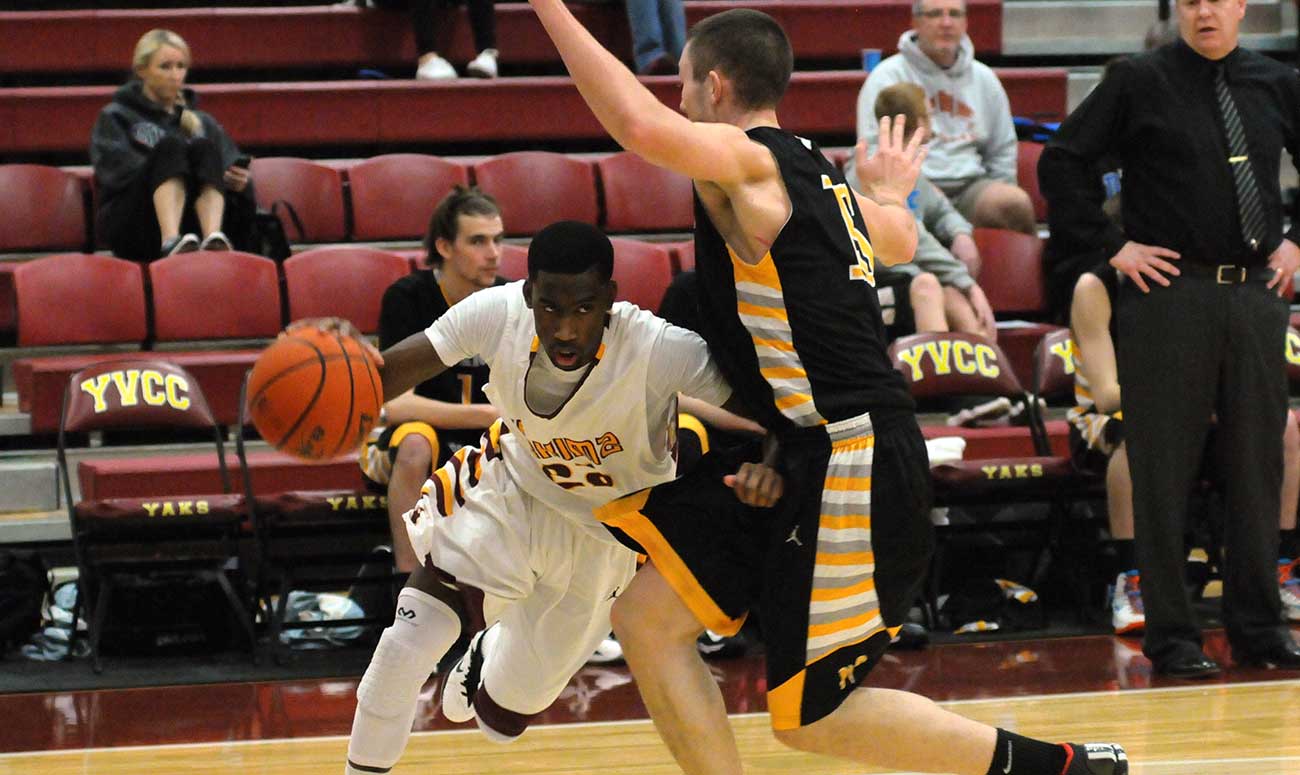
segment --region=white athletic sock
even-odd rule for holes
[[[405,747],[417,707],[419,692],[441,658],[455,642],[461,629],[459,616],[448,605],[426,593],[407,586],[401,591],[397,603],[395,622],[383,632],[370,663],[357,689],[357,706],[349,744],[345,775],[371,775],[389,770],[400,757]]]

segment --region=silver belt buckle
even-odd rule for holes
[[[1248,272],[1244,266],[1230,265],[1218,265],[1216,273],[1216,280],[1218,284],[1235,284],[1244,283]]]

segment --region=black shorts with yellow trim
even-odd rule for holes
[[[875,430],[865,414],[856,425],[834,424],[782,440],[781,464],[786,492],[776,508],[762,509],[743,506],[722,480],[743,462],[760,459],[759,442],[709,453],[681,478],[624,497],[596,510],[596,515],[622,543],[647,555],[703,626],[725,636],[737,632],[752,607],[760,608],[767,658],[768,700],[774,728],[789,729],[809,724],[833,712],[874,666],[918,595],[934,545],[929,468],[923,438],[910,411],[879,417]]]

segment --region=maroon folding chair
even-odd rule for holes
[[[240,527],[245,518],[244,497],[232,491],[221,434],[197,381],[187,371],[163,359],[131,357],[92,365],[72,375],[65,389],[57,441],[57,464],[69,513],[79,574],[76,619],[84,604],[93,611],[88,625],[94,671],[102,670],[99,649],[114,591],[139,579],[171,581],[189,578],[217,583],[245,632],[251,652],[256,642],[250,608],[230,580],[228,567],[245,568],[238,551]],[[120,429],[211,433],[222,481],[222,492],[74,501],[67,450],[68,434]]]

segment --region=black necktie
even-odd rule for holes
[[[1220,63],[1215,69],[1215,91],[1227,138],[1230,156],[1228,160],[1233,176],[1242,236],[1247,245],[1253,250],[1257,249],[1265,234],[1264,214],[1258,186],[1249,157],[1249,151],[1241,119],[1225,78],[1225,67]]]

